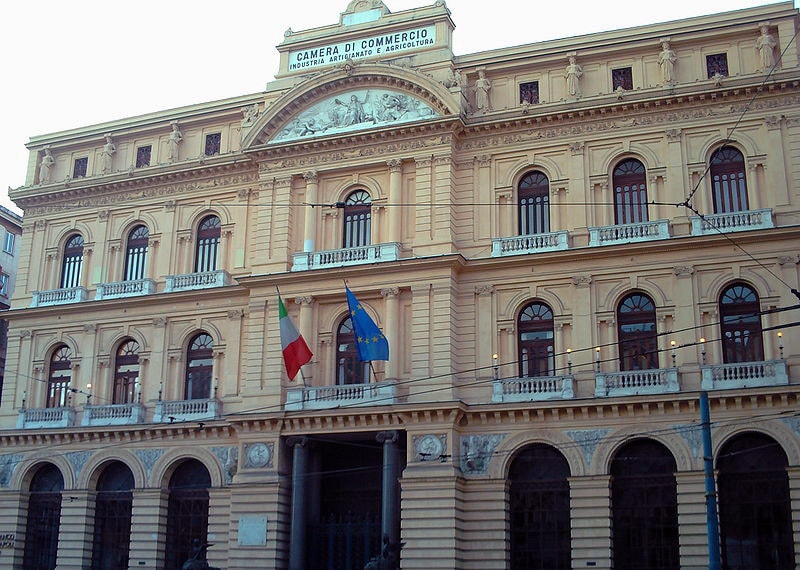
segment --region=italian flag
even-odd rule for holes
[[[279,306],[279,313],[280,333],[283,357],[289,379],[293,380],[302,366],[310,361],[313,355],[305,341],[296,328],[293,322],[290,318],[283,302],[279,294],[278,298]]]

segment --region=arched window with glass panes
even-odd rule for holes
[[[664,445],[656,441],[642,438],[625,443],[614,454],[610,468],[611,481],[612,541],[613,568],[644,570],[680,570],[676,471],[677,465],[674,456]]]
[[[79,287],[81,282],[81,276],[84,252],[84,238],[79,234],[74,234],[68,238],[64,246],[62,264],[60,288],[68,288]]]
[[[615,224],[622,225],[639,223],[648,221],[647,199],[646,172],[644,165],[638,160],[631,158],[620,161],[614,168],[612,177],[614,192]]]
[[[132,491],[134,487],[134,478],[130,469],[120,461],[113,461],[104,468],[98,480],[95,498],[94,525],[91,570],[107,570],[128,568],[130,547],[132,514]]]
[[[371,244],[371,198],[369,194],[366,190],[361,189],[353,191],[349,194],[344,203],[343,239],[342,248],[351,248],[365,246]]]
[[[211,393],[213,366],[213,338],[207,333],[203,332],[196,335],[190,340],[187,351],[185,382],[185,399],[189,400],[196,399],[207,399],[211,397]]]
[[[60,470],[54,465],[48,463],[39,468],[32,478],[29,489],[22,567],[26,570],[52,570],[56,568],[61,514],[62,492],[64,488],[64,479]]]
[[[571,568],[571,551],[570,536],[571,528],[569,479],[570,469],[566,459],[558,450],[548,445],[538,443],[527,446],[514,457],[509,470],[508,513],[509,520],[510,570],[567,570]]]
[[[723,362],[730,363],[764,361],[764,355],[759,297],[755,290],[749,285],[745,283],[734,283],[723,290],[720,296],[719,304],[721,333],[723,353]]]
[[[194,271],[198,273],[203,272],[215,271],[218,267],[218,257],[221,234],[221,222],[218,216],[214,215],[209,215],[202,219],[198,226],[195,255],[195,264]]]
[[[369,362],[363,362],[359,360],[355,334],[350,317],[348,315],[340,324],[337,330],[336,339],[336,385],[359,384],[369,382]]]
[[[710,176],[712,183],[713,206],[714,212],[719,214],[734,212],[745,211],[749,209],[746,177],[745,160],[741,152],[732,146],[723,146],[714,152],[710,161]]]
[[[185,562],[195,555],[194,544],[204,545],[208,542],[209,491],[211,480],[208,469],[196,459],[186,459],[173,471],[168,484],[169,489],[165,543],[165,570],[181,570]],[[206,560],[205,551],[197,553],[197,560]]]
[[[139,380],[139,357],[140,345],[135,339],[127,339],[120,343],[115,354],[114,369],[114,378],[112,400],[112,404],[123,404],[134,403],[136,398],[137,387]]]
[[[51,355],[49,363],[47,391],[46,407],[51,408],[63,407],[67,406],[69,391],[72,379],[72,351],[68,346],[62,344],[55,348]]]
[[[129,232],[127,240],[124,273],[124,281],[132,281],[144,279],[145,275],[147,251],[148,251],[149,232],[146,226],[142,225],[138,225]]]
[[[546,175],[539,171],[532,171],[525,175],[521,180],[518,186],[519,222],[519,235],[526,235],[546,233],[550,233],[549,190],[549,181]]]
[[[523,308],[518,317],[518,336],[519,376],[523,378],[529,377],[555,376],[554,320],[552,311],[549,306],[541,302],[536,301],[528,304]]]
[[[659,367],[655,305],[650,297],[638,292],[627,295],[620,301],[617,311],[619,363],[620,371],[655,369]]]

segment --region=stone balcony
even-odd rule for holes
[[[65,288],[50,290],[32,292],[32,298],[31,307],[38,307],[59,305],[77,303],[87,300],[88,296],[87,288],[81,287],[73,287],[71,288]]]
[[[589,247],[623,244],[670,239],[669,220],[657,220],[654,221],[620,225],[616,225],[600,227],[593,227],[589,228]]]
[[[493,381],[492,402],[497,403],[538,401],[568,399],[574,398],[573,381],[573,376],[546,376],[542,377],[518,378],[508,378]]]
[[[302,271],[315,269],[330,268],[395,261],[400,257],[400,244],[392,242],[372,245],[340,249],[309,252],[302,252],[293,254],[291,271]]]
[[[41,408],[29,409],[22,408],[19,412],[16,429],[64,428],[74,426],[76,414],[74,408],[68,407]]]
[[[304,387],[287,390],[285,411],[319,410],[343,407],[353,407],[377,405],[391,405],[397,402],[395,381],[384,381],[383,382],[314,387]]]
[[[501,257],[530,254],[562,250],[568,249],[568,232],[565,231],[547,233],[515,236],[502,238],[494,238],[492,241],[492,257]]]
[[[166,276],[164,293],[171,292],[196,290],[212,288],[223,287],[231,284],[231,278],[229,273],[223,270],[214,270],[216,271],[200,272],[187,274]]]
[[[101,426],[124,425],[131,425],[145,422],[145,406],[135,403],[128,403],[126,404],[98,405],[89,405],[85,406],[83,411],[82,426]]]
[[[702,366],[701,389],[706,390],[731,389],[785,385],[789,383],[786,360],[780,360],[734,363]]]
[[[110,283],[102,283],[97,285],[95,296],[95,300],[114,299],[141,296],[155,293],[156,289],[155,282],[150,279],[141,279],[139,280],[134,280]]]
[[[595,397],[612,397],[646,395],[671,393],[680,391],[677,368],[662,369],[637,370],[618,372],[597,372],[595,378]]]
[[[774,226],[772,214],[772,209],[762,209],[718,214],[710,214],[702,217],[694,216],[690,218],[692,226],[691,234],[694,236],[707,235],[773,228]]]
[[[153,421],[155,423],[161,423],[209,421],[220,418],[222,414],[222,402],[214,398],[209,399],[202,399],[171,401],[158,401],[156,405]]]

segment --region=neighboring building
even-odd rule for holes
[[[0,566],[27,569],[180,568],[195,540],[211,542],[208,561],[221,568],[357,569],[402,541],[399,568],[408,569],[699,569],[708,567],[699,395],[709,392],[724,564],[730,569],[794,568],[800,554],[800,349],[797,306],[800,302],[800,65],[797,39],[798,13],[791,2],[666,23],[453,57],[453,23],[444,2],[392,14],[381,1],[352,1],[337,25],[287,34],[280,46],[281,68],[264,92],[33,138],[26,185],[10,193],[25,213],[20,269],[11,318],[8,373],[0,410]],[[358,361],[343,282],[390,339],[390,359],[366,366]],[[286,378],[279,335],[278,290],[315,356],[294,382]]]
[[[10,308],[10,299],[13,295],[19,258],[19,244],[22,231],[22,217],[7,208],[0,206],[0,242],[2,246],[0,250],[0,314]],[[2,398],[8,338],[8,320],[0,317],[0,402]]]

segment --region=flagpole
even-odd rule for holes
[[[304,387],[308,387],[307,385],[305,376],[301,367],[299,371],[301,376],[302,382]]]

